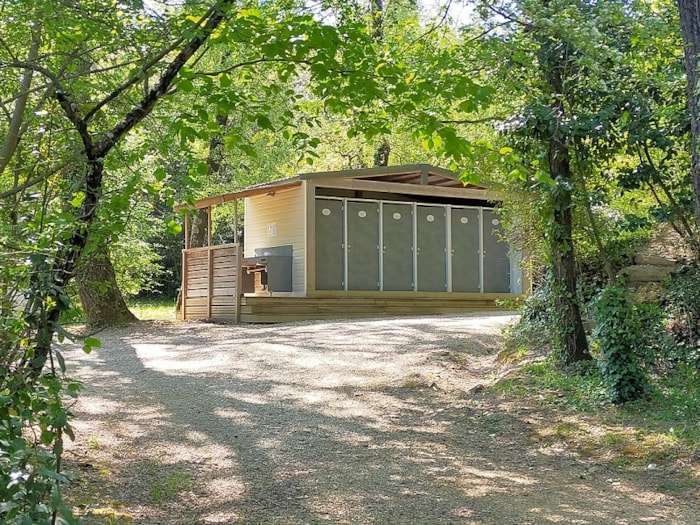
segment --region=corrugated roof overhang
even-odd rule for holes
[[[275,190],[298,186],[304,181],[320,182],[326,179],[360,179],[407,184],[471,189],[486,190],[485,187],[471,185],[465,186],[454,172],[427,164],[404,165],[333,171],[303,173],[292,177],[251,186],[238,191],[204,198],[197,200],[192,204],[182,204],[174,206],[176,211],[183,209],[198,209],[220,204],[251,196],[265,194]]]

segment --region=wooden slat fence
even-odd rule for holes
[[[208,319],[232,322],[240,322],[240,294],[238,290],[239,277],[241,273],[241,244],[227,244],[222,245],[194,248],[183,250],[182,257],[183,280],[182,280],[180,317],[185,320]]]

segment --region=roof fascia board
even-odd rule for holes
[[[321,187],[326,187],[344,189],[357,190],[426,196],[434,196],[461,199],[472,199],[488,201],[499,201],[503,199],[498,192],[488,190],[472,188],[459,188],[435,186],[427,186],[390,182],[368,181],[356,179],[338,178],[336,179],[326,179],[322,181],[316,181],[314,186]]]
[[[283,184],[270,184],[219,195],[204,198],[195,201],[193,205],[185,204],[175,205],[175,211],[179,211],[183,209],[199,209],[222,204],[236,200],[257,195],[266,194],[270,192],[300,186],[303,182],[299,180],[288,180]]]

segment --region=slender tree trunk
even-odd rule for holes
[[[389,165],[389,159],[391,151],[391,147],[387,139],[385,137],[381,144],[377,148],[375,152],[374,159],[374,167],[384,167]]]
[[[552,260],[554,283],[554,293],[558,321],[564,360],[567,364],[591,358],[577,300],[577,279],[575,265],[575,256],[572,232],[573,228],[572,203],[572,185],[568,148],[556,134],[549,141],[549,166],[551,175],[558,183],[553,193],[551,202],[554,218],[554,224],[550,233],[550,248]]]
[[[550,202],[553,214],[553,223],[549,228],[549,240],[554,282],[554,298],[557,309],[557,322],[563,361],[567,364],[579,361],[591,359],[577,299],[577,281],[573,235],[572,195],[574,187],[570,164],[570,152],[566,133],[560,126],[561,120],[566,116],[564,76],[569,66],[568,45],[564,42],[555,42],[547,40],[542,42],[540,52],[540,65],[542,76],[549,89],[551,97],[551,116],[553,124],[547,140],[549,173],[557,185],[551,190]]]
[[[115,272],[107,251],[105,247],[101,246],[84,261],[79,264],[74,275],[79,286],[79,295],[86,317],[87,325],[92,328],[98,328],[138,321],[127,306],[117,284]]]
[[[677,0],[684,46],[685,66],[688,85],[688,105],[691,122],[691,179],[696,201],[696,222],[700,227],[700,93],[698,93],[698,82],[699,78],[698,65],[698,54],[700,50],[700,0]]]

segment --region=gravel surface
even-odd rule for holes
[[[189,524],[302,524],[306,523],[523,525],[528,524],[700,524],[698,508],[658,489],[663,479],[611,472],[559,445],[546,447],[532,438],[531,428],[542,415],[526,407],[509,405],[481,390],[505,371],[495,363],[502,328],[515,319],[507,314],[465,315],[373,320],[293,323],[271,326],[151,322],[101,332],[102,348],[87,356],[76,346],[63,348],[74,375],[87,385],[74,410],[77,441],[68,446],[67,462],[82,478],[67,496],[85,509],[88,523]]]

